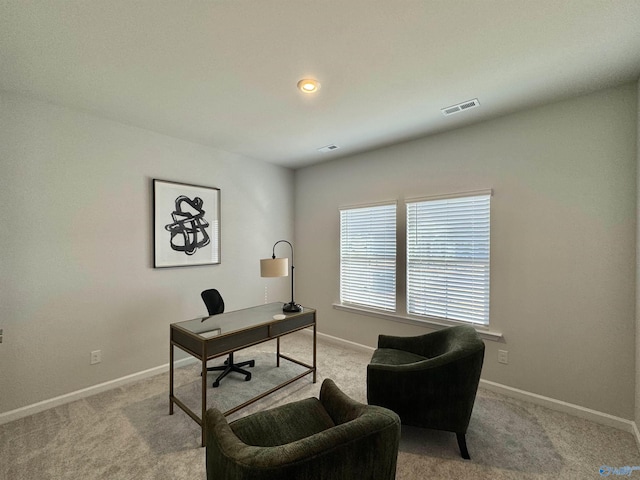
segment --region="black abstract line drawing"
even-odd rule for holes
[[[183,252],[187,255],[192,255],[200,248],[204,247],[210,243],[210,238],[206,230],[210,223],[204,217],[206,212],[203,208],[203,200],[199,197],[190,198],[181,194],[175,201],[175,209],[171,214],[173,219],[173,223],[165,225],[165,229],[170,232],[170,246],[174,251]]]
[[[220,189],[157,179],[153,179],[153,204],[154,268],[220,264]]]

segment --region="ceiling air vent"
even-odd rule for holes
[[[337,145],[333,144],[332,144],[330,145],[329,145],[319,148],[318,149],[319,152],[323,152],[323,153],[332,151],[339,148]]]
[[[444,116],[448,116],[456,113],[476,107],[480,105],[478,99],[475,99],[466,101],[459,104],[454,105],[440,109]]]

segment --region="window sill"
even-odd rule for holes
[[[473,326],[479,334],[481,338],[493,341],[501,341],[503,337],[502,333],[491,331],[486,327],[479,325],[428,318],[420,319],[408,316],[400,315],[396,313],[390,313],[358,307],[344,305],[337,303],[333,303],[333,309],[344,311],[351,313],[380,318],[387,320],[399,322],[413,325],[426,326],[432,328],[441,328],[464,324]]]

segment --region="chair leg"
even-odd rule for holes
[[[226,368],[226,367],[229,363],[229,357],[226,358],[223,364],[224,365],[212,367],[207,367],[207,371],[218,371],[223,369],[223,367]]]
[[[469,460],[470,458],[467,447],[466,442],[465,434],[463,433],[456,433],[458,444],[461,454],[462,458]]]
[[[255,367],[255,360],[251,360],[242,362],[235,364],[233,358],[233,353],[231,353],[228,358],[224,365],[212,367],[207,368],[208,371],[223,371],[216,379],[211,386],[214,388],[218,387],[222,379],[232,372],[241,373],[239,374],[245,375],[245,381],[250,381],[252,374],[249,372],[239,367],[247,366],[251,367]]]
[[[236,367],[242,367],[246,366],[253,367],[255,366],[255,360],[248,360],[250,361],[246,361],[238,363],[232,364]]]
[[[221,369],[223,370],[221,374],[220,374],[212,384],[212,387],[215,388],[219,387],[220,381],[228,374],[232,371],[232,368],[228,367]]]

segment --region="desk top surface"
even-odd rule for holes
[[[282,312],[283,302],[276,302],[249,308],[227,312],[220,314],[211,316],[203,317],[171,324],[172,327],[176,326],[205,339],[217,337],[264,324],[274,323],[315,312],[314,309],[303,307],[302,312],[288,313]],[[281,320],[276,320],[272,317],[277,314],[282,314],[286,317]]]

